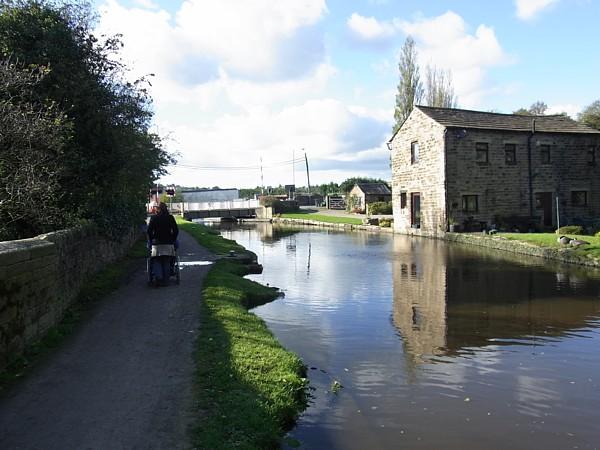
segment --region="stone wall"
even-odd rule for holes
[[[434,235],[446,229],[445,205],[444,136],[444,127],[438,124],[419,110],[415,108],[392,141],[392,198],[394,214],[394,230],[400,233]],[[413,228],[411,222],[411,195],[415,193],[420,193],[421,211],[421,221],[420,228]],[[419,161],[411,164],[411,145],[415,141],[419,146]],[[401,197],[402,193],[406,194],[406,208],[401,208]]]
[[[524,225],[531,221],[536,227],[557,228],[557,198],[561,225],[600,222],[600,134],[551,133],[537,132],[532,136],[529,132],[445,128],[416,108],[392,140],[392,184],[395,231],[410,234],[436,236],[446,231],[448,219],[452,219],[460,225],[484,226],[501,225],[512,227],[511,223],[520,221]],[[411,222],[411,196],[419,192],[421,203],[421,222],[418,229]],[[587,192],[587,205],[576,205],[572,199],[574,191]],[[476,146],[479,142],[487,146],[487,161],[477,160]],[[515,146],[515,163],[506,163],[506,144]],[[462,203],[466,195],[477,199],[477,207],[467,211]],[[419,159],[416,163],[411,160],[411,145],[414,141],[419,145]],[[542,151],[546,147],[550,152],[550,162],[542,162]],[[401,208],[401,195],[406,194],[406,207]],[[531,151],[531,176],[529,166],[529,139]],[[548,202],[547,208],[543,207],[542,199]]]
[[[139,234],[133,231],[120,242],[109,240],[98,235],[92,227],[79,227],[74,229],[55,232],[24,240],[0,242],[0,370],[6,365],[10,358],[22,353],[26,345],[43,336],[48,329],[60,322],[67,308],[74,302],[84,282],[107,263],[124,256]]]
[[[497,217],[530,216],[528,145],[529,133],[500,131],[464,130],[459,133],[451,129],[447,132],[447,189],[449,214],[461,223],[470,216],[474,222],[496,223]],[[547,193],[551,199],[551,226],[556,226],[556,199],[558,195],[561,225],[565,225],[578,218],[589,219],[600,216],[600,165],[588,163],[589,149],[600,146],[600,136],[548,133],[536,133],[531,139],[532,193],[533,214],[538,220],[538,225],[542,226],[543,211],[536,201],[536,194]],[[475,212],[462,212],[462,195],[478,195],[479,209]],[[573,206],[571,191],[588,191],[588,206]],[[476,162],[476,145],[479,141],[488,144],[488,163]],[[505,144],[515,144],[516,164],[507,164],[505,157]],[[550,151],[550,164],[544,164],[541,160],[541,147],[548,144]]]

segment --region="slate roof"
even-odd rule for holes
[[[466,110],[420,106],[414,106],[436,122],[446,127],[510,131],[524,131],[528,132],[532,130],[532,122],[535,118],[535,130],[539,132],[593,134],[600,134],[600,131],[589,127],[564,116],[557,115],[545,116],[529,116],[510,114],[505,114]]]
[[[385,184],[379,183],[358,183],[357,186],[367,195],[391,195],[391,190]]]

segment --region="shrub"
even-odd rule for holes
[[[382,215],[393,214],[392,203],[391,201],[389,202],[375,202],[368,205],[369,214],[376,215]]]
[[[380,219],[379,222],[379,226],[382,227],[391,227],[393,223],[393,219]]]
[[[595,233],[595,237],[600,238],[600,231],[599,231]]]
[[[565,235],[569,234],[580,235],[584,233],[584,230],[582,226],[574,225],[567,225],[569,226],[564,226],[559,228],[556,230],[556,234]]]

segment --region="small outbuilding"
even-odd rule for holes
[[[354,185],[354,186],[347,196],[347,202],[353,210],[359,210],[364,211],[367,209],[367,205],[376,202],[388,202],[392,200],[392,192],[386,184],[382,183],[359,183]]]

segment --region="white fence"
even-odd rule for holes
[[[198,203],[194,202],[172,203],[172,210],[178,210],[182,212],[189,211],[202,211],[225,210],[230,210],[251,209],[260,207],[259,200],[233,200],[229,201],[209,202],[204,202]]]

